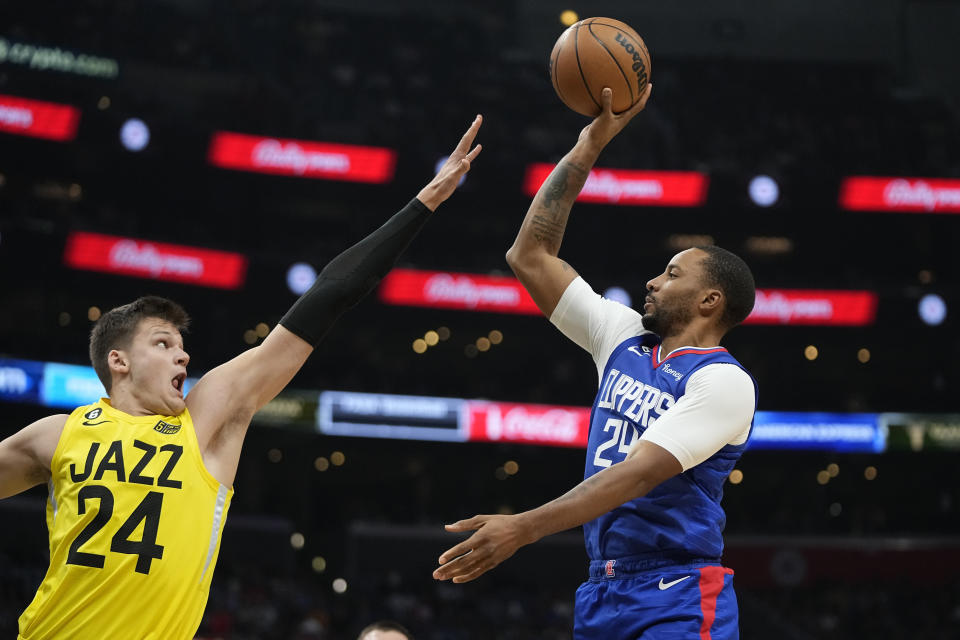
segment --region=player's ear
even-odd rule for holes
[[[113,349],[108,354],[107,358],[110,371],[117,373],[129,373],[129,356],[122,350]]]
[[[719,311],[723,303],[724,298],[722,292],[717,289],[707,289],[702,296],[699,307],[700,307],[701,313],[707,314]]]

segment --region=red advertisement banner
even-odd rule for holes
[[[383,280],[379,289],[379,298],[387,304],[522,314],[540,314],[539,310],[523,286],[515,278],[405,269],[393,269]]]
[[[865,211],[884,211],[914,213],[960,213],[960,179],[855,176],[845,178],[841,185],[839,201],[841,207],[848,210]]]
[[[137,239],[84,232],[72,232],[67,240],[64,256],[64,264],[77,269],[177,282],[223,289],[237,289],[243,285],[247,268],[247,258],[240,254],[187,246],[160,243]]]
[[[208,154],[209,162],[215,166],[228,169],[278,175],[369,183],[385,183],[393,178],[397,154],[392,149],[273,138],[226,132],[215,132],[212,138]]]
[[[0,131],[32,137],[60,141],[70,141],[76,137],[81,110],[73,106],[29,99],[6,95],[0,95]]]
[[[595,168],[590,173],[576,201],[621,205],[694,207],[703,205],[706,199],[709,179],[707,175],[697,172],[673,171],[647,171]],[[533,197],[556,165],[539,163],[528,166],[524,182],[524,192]]]
[[[743,324],[792,325],[862,326],[871,324],[875,321],[878,298],[874,292],[865,291],[813,290],[757,289],[754,310]]]
[[[379,300],[388,304],[397,305],[536,315],[541,312],[516,278],[459,273],[405,269],[393,269],[383,280],[379,289]],[[878,296],[872,291],[757,289],[755,308],[744,324],[865,326],[875,322]]]
[[[464,402],[463,414],[467,420],[468,441],[501,442],[576,447],[585,448],[588,442],[590,413],[589,408],[507,403],[468,400]]]

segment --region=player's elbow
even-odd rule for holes
[[[518,278],[523,282],[532,274],[536,271],[537,265],[536,256],[532,254],[529,250],[524,250],[515,244],[506,252],[506,260],[511,269]]]
[[[515,243],[507,251],[505,255],[506,262],[516,274],[518,264],[519,264],[521,259],[520,252]]]

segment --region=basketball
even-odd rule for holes
[[[601,113],[601,92],[604,87],[610,87],[613,92],[612,110],[617,113],[625,111],[634,105],[643,95],[651,75],[651,62],[649,53],[643,40],[629,25],[614,19],[599,17],[583,19],[567,28],[556,41],[550,56],[550,75],[553,86],[559,97],[570,109],[587,116],[595,117]]]

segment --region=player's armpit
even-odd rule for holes
[[[58,414],[39,420],[0,442],[0,498],[5,498],[19,493],[48,480],[50,476],[50,468],[53,455],[68,416],[64,414]]]
[[[719,363],[706,366],[692,373],[687,383],[686,393],[645,431],[635,446],[641,442],[653,443],[670,452],[687,470],[708,459],[727,444],[741,444],[746,440],[755,407],[755,391],[753,381],[745,371],[735,365]]]
[[[624,462],[619,464],[628,464],[640,470],[643,479],[644,495],[666,480],[683,472],[683,467],[680,461],[668,450],[652,442],[644,440],[638,440],[631,448]]]
[[[281,391],[299,370],[313,350],[313,346],[278,324],[260,346],[248,350],[224,364],[212,370],[202,377],[188,395],[186,401],[198,430],[218,430],[237,416],[244,416],[248,419]]]

